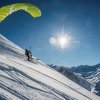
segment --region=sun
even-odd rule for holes
[[[67,48],[70,46],[72,40],[71,36],[67,35],[69,34],[62,33],[61,34],[57,34],[56,36],[50,38],[50,40],[49,40],[52,45],[58,47],[62,49]]]
[[[71,41],[71,39],[68,35],[64,34],[60,34],[62,35],[59,35],[58,39],[58,43],[61,49],[62,47],[62,49],[68,47]]]
[[[67,40],[67,38],[65,37],[60,37],[58,40],[59,44],[61,48],[65,48]]]

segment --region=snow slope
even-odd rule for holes
[[[51,64],[52,65],[48,65],[51,67],[56,70],[62,74],[76,83],[80,85],[86,89],[90,91],[91,91],[91,88],[92,84],[86,80],[86,79],[82,77],[78,74],[74,72],[69,68],[64,66],[59,66]]]
[[[100,69],[97,69],[95,72],[90,75],[91,76],[86,77],[87,80],[94,85],[98,82],[100,81]]]
[[[100,98],[89,91],[80,86],[64,76],[58,72],[49,67],[41,61],[40,60],[36,60],[34,56],[34,60],[35,59],[33,62],[35,63],[32,63],[25,60],[27,59],[26,56],[24,54],[24,50],[17,46],[13,43],[1,35],[0,36],[0,100],[100,100]]]

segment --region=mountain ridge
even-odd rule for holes
[[[91,91],[91,88],[92,84],[87,81],[82,77],[78,74],[73,72],[70,68],[62,66],[52,65],[48,65],[53,68],[62,74],[76,83],[80,85],[90,91]]]
[[[74,72],[79,74],[83,77],[89,82],[91,83],[93,87],[92,92],[93,92],[100,96],[100,85],[97,84],[100,84],[100,63],[98,63],[98,64],[90,66],[88,65],[83,65],[75,67],[73,67],[70,69]],[[99,89],[98,90],[98,88],[99,88]]]

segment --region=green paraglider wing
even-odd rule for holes
[[[8,16],[14,12],[18,11],[19,10],[23,10],[30,14],[32,17],[37,17],[41,16],[41,12],[39,8],[29,3],[17,3],[15,4],[7,5],[3,7],[0,8],[0,23],[2,21]]]

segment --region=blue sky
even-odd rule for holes
[[[4,6],[5,5],[20,2],[28,2],[36,5],[41,9],[42,15],[41,17],[37,18],[33,18],[27,13],[23,11],[19,11],[15,13],[14,13],[8,17],[2,22],[0,24],[0,33],[24,49],[29,47],[31,44],[33,55],[38,58],[39,58],[44,62],[48,64],[64,65],[65,66],[69,67],[88,64],[89,65],[93,65],[99,63],[100,63],[100,45],[99,47],[100,39],[100,1],[98,0],[0,0],[0,7]],[[69,48],[62,49],[54,46],[50,44],[49,39],[55,35],[56,33],[56,35],[61,32],[63,28],[65,34],[67,34],[71,37],[73,38],[72,44],[70,44]]]

